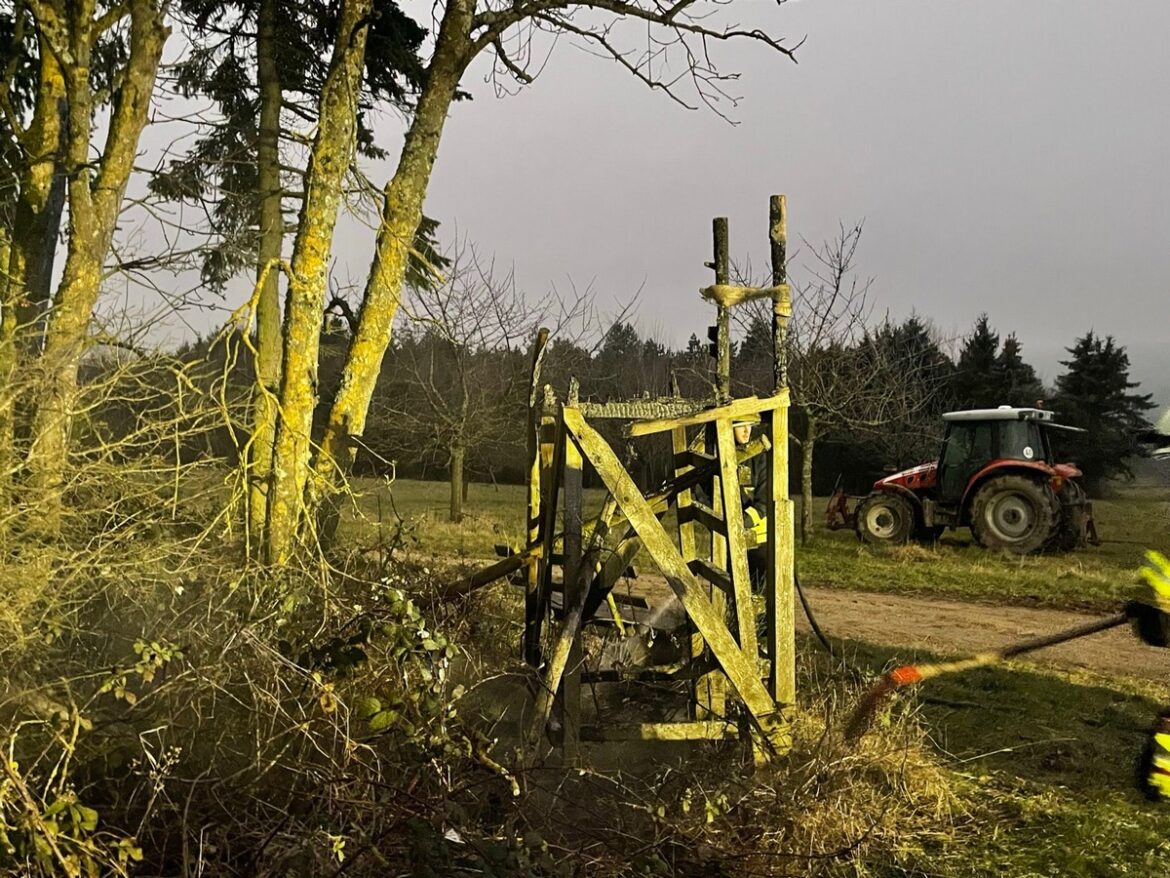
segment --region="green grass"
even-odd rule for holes
[[[1146,802],[1134,788],[1134,766],[1147,729],[1166,696],[1163,686],[1084,673],[1040,669],[1024,664],[1011,664],[938,679],[920,689],[894,710],[915,709],[947,766],[954,788],[971,812],[958,822],[957,835],[925,855],[924,874],[952,876],[1158,876],[1170,874],[1170,809]],[[849,644],[850,663],[873,673],[895,657],[891,651],[861,644]],[[915,658],[928,661],[936,656],[919,652]],[[906,650],[898,650],[897,661],[907,660]]]
[[[894,711],[914,710],[928,733],[962,809],[953,826],[924,841],[911,866],[868,864],[865,875],[1042,878],[1170,875],[1170,808],[1149,805],[1133,788],[1134,764],[1146,729],[1165,700],[1165,686],[1084,672],[1042,669],[1020,662],[933,681],[895,705]],[[1021,558],[986,552],[964,535],[950,534],[935,548],[912,546],[887,551],[861,546],[852,533],[824,531],[818,500],[815,540],[796,554],[804,581],[824,586],[942,596],[997,603],[1104,609],[1135,590],[1133,572],[1145,547],[1170,543],[1170,506],[1163,492],[1130,488],[1095,504],[1103,546],[1073,553]],[[471,485],[464,523],[447,523],[445,484],[399,481],[389,490],[369,482],[348,525],[351,540],[368,545],[388,541],[400,524],[405,546],[419,556],[474,561],[492,559],[494,543],[521,543],[525,492],[518,486]],[[928,653],[848,643],[849,665],[867,679],[891,662],[937,658]],[[842,670],[804,639],[800,651],[806,675],[835,675]],[[588,491],[586,507],[598,509],[603,493]]]
[[[851,531],[829,532],[823,525],[824,500],[816,500],[813,540],[797,549],[797,565],[803,582],[814,585],[906,594],[926,594],[986,602],[1092,610],[1109,609],[1134,592],[1134,572],[1146,547],[1170,548],[1170,504],[1163,489],[1127,488],[1111,499],[1094,501],[1102,545],[1068,553],[1022,557],[988,551],[972,543],[966,531],[948,532],[936,547],[908,546],[885,550],[861,545]],[[471,484],[463,523],[448,522],[446,483],[399,480],[389,488],[372,480],[358,483],[357,513],[347,518],[347,539],[363,546],[385,545],[400,534],[404,548],[425,557],[474,563],[493,559],[495,544],[522,545],[526,489],[515,485]],[[586,514],[599,508],[604,495],[601,490],[585,491]],[[652,566],[644,555],[637,566]]]
[[[1093,501],[1102,545],[1072,552],[1035,556],[1019,556],[988,551],[973,543],[967,530],[948,532],[936,547],[909,546],[883,550],[861,545],[852,533],[819,531],[808,545],[797,550],[797,562],[805,583],[873,591],[942,596],[985,602],[1096,610],[1111,608],[1135,592],[1135,572],[1146,548],[1166,547],[1170,540],[1170,505],[1164,491],[1132,488],[1120,490],[1115,498]]]

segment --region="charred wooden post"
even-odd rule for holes
[[[770,694],[777,703],[788,705],[795,703],[794,571],[794,520],[793,505],[788,495],[789,481],[788,406],[773,409],[766,417],[765,430],[772,444],[772,453],[768,469],[767,488],[772,511],[767,523],[766,561],[767,579],[766,584],[767,642],[770,669],[768,683]],[[770,238],[772,263],[773,303],[774,393],[787,393],[787,327],[792,311],[786,271],[787,227],[786,198],[782,195],[773,195],[770,200]]]
[[[553,566],[552,560],[555,544],[556,514],[564,455],[565,434],[561,421],[557,416],[557,400],[550,387],[546,385],[543,391],[543,409],[541,419],[541,443],[540,447],[542,492],[540,506],[541,515],[539,533],[541,548],[534,614],[526,620],[526,632],[531,635],[525,646],[525,659],[530,666],[539,667],[543,661],[540,645],[541,630],[549,612]]]
[[[730,306],[720,302],[717,308],[716,341],[717,378],[716,383],[717,404],[725,404],[731,399],[730,384]],[[713,219],[713,234],[714,260],[712,266],[715,272],[716,284],[725,286],[730,283],[729,225],[727,217]],[[713,437],[709,437],[708,447],[714,447]]]
[[[543,414],[540,379],[544,355],[549,335],[548,329],[541,327],[538,332],[533,347],[529,382],[527,440],[528,465],[527,476],[527,549],[530,554],[526,562],[525,623],[522,639],[522,650],[525,661],[532,666],[539,664],[539,593],[541,561],[535,550],[541,542],[541,492],[542,488],[541,441]]]
[[[770,213],[769,232],[773,288],[785,288],[787,284],[786,259],[787,245],[787,226],[786,195],[773,195],[770,199]],[[787,327],[791,312],[791,302],[790,295],[773,296],[774,390],[788,386],[788,358]]]
[[[567,664],[561,696],[564,758],[571,762],[577,760],[581,714],[581,675],[583,654],[580,634],[586,597],[587,579],[582,547],[583,459],[575,443],[566,439],[563,480],[564,492],[563,526],[564,580],[564,598],[566,610],[565,629],[568,640]],[[575,382],[570,386],[568,405],[576,405],[578,401]]]

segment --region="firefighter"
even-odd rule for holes
[[[1155,550],[1146,553],[1146,563],[1139,572],[1147,590],[1141,599],[1129,602],[1126,608],[1132,620],[1135,633],[1147,644],[1158,647],[1170,647],[1170,559]],[[1157,717],[1149,733],[1138,764],[1138,786],[1150,800],[1170,801],[1170,709],[1166,709]]]
[[[762,592],[766,582],[766,553],[765,546],[767,529],[767,477],[769,452],[757,455],[739,467],[740,494],[744,517],[744,526],[749,548],[747,556],[752,591]],[[753,424],[751,420],[738,420],[733,422],[733,430],[737,445],[746,445],[750,441]]]
[[[739,465],[737,470],[746,541],[749,548],[747,554],[750,579],[753,591],[762,592],[766,581],[766,554],[765,550],[767,518],[767,494],[766,483],[768,468],[768,452],[764,452]],[[750,442],[754,420],[733,420],[733,433],[737,446],[744,446]],[[694,489],[696,498],[704,504],[712,504],[708,486],[699,485]]]

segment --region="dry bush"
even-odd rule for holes
[[[793,751],[773,764],[757,770],[739,744],[695,745],[683,761],[651,773],[656,745],[625,745],[626,769],[567,771],[552,766],[517,772],[523,796],[511,806],[511,821],[500,821],[495,838],[526,840],[529,856],[541,850],[557,864],[555,869],[544,859],[545,871],[522,874],[777,876],[875,876],[909,868],[955,834],[968,817],[943,768],[933,755],[912,710],[896,706],[878,718],[878,728],[856,745],[844,741],[841,730],[858,694],[858,686],[843,683],[840,674],[820,680],[810,667],[802,675],[802,703],[795,719]]]
[[[17,496],[5,509],[0,564],[7,599],[0,605],[0,657],[7,671],[0,691],[5,773],[0,779],[0,869],[10,875],[105,874],[256,876],[755,874],[873,875],[866,863],[904,864],[955,820],[956,804],[911,715],[895,710],[860,748],[848,747],[836,731],[855,693],[806,667],[793,754],[758,773],[733,748],[697,748],[683,769],[634,774],[534,764],[493,749],[483,730],[460,717],[460,686],[515,669],[519,601],[501,585],[454,606],[433,600],[442,586],[428,570],[383,556],[312,557],[275,571],[248,567],[241,484],[230,449],[244,415],[229,355],[217,359],[119,358],[91,364],[59,540],[35,540],[20,530],[34,500]]]

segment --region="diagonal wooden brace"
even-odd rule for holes
[[[563,415],[565,425],[573,440],[595,468],[669,583],[699,632],[710,647],[716,660],[766,736],[777,726],[777,708],[760,679],[756,666],[756,655],[743,652],[704,592],[704,588],[695,578],[651,507],[602,436],[587,423],[579,411],[566,406]]]

